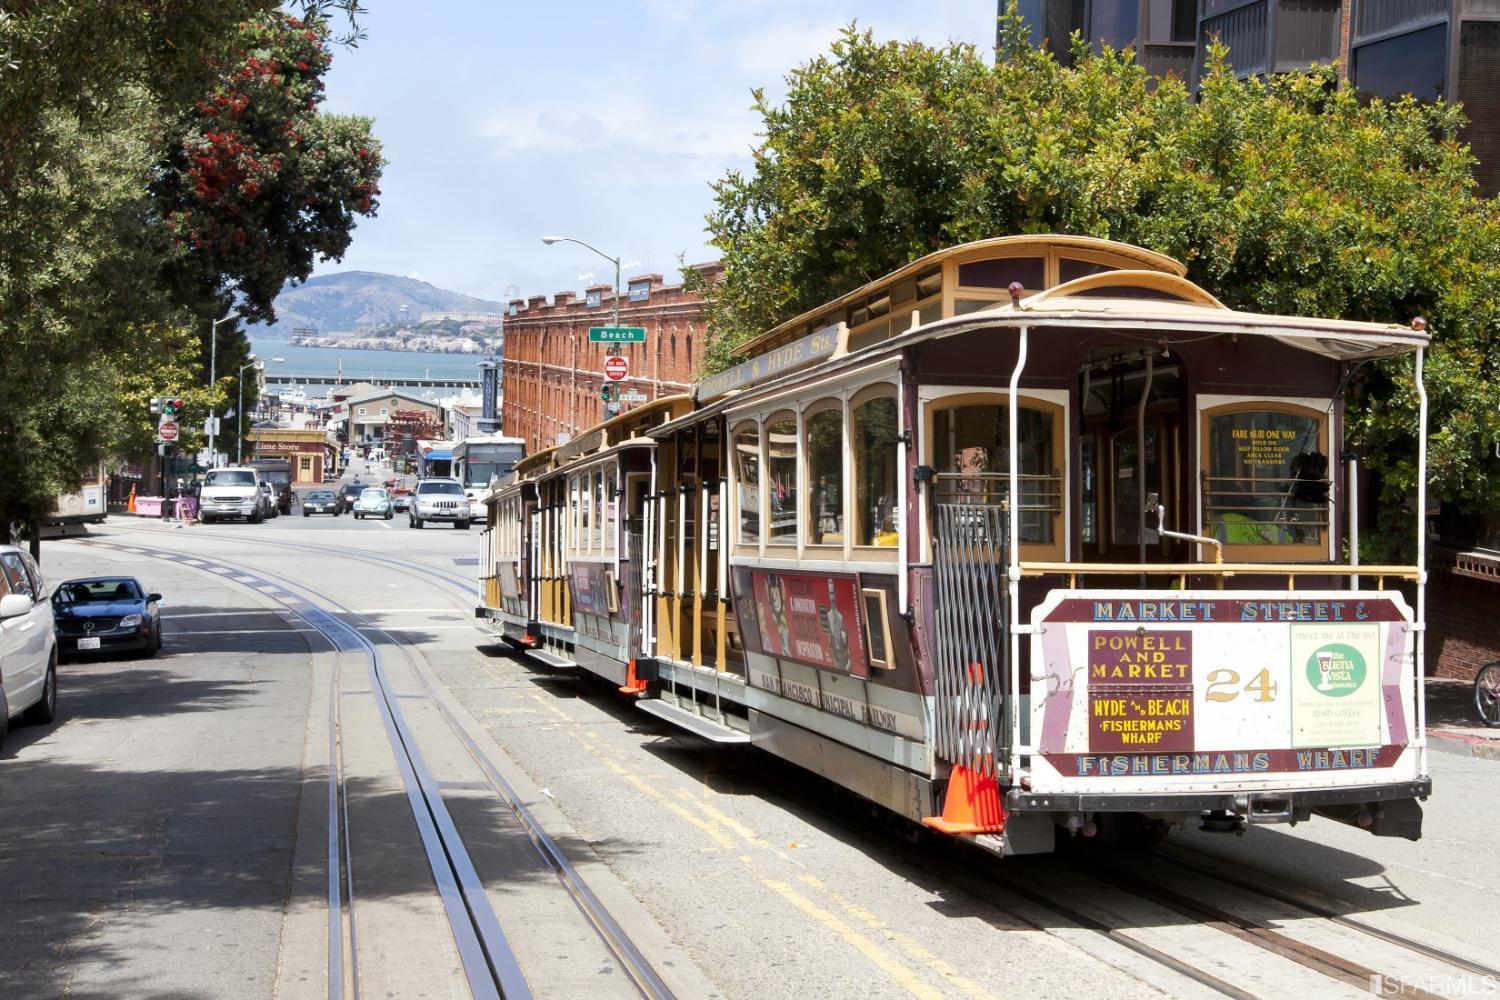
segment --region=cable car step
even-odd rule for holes
[[[659,699],[647,699],[635,702],[639,709],[680,727],[702,738],[718,744],[747,744],[751,742],[751,735],[705,718],[689,710]]]
[[[578,667],[578,663],[542,650],[534,649],[529,649],[524,651],[526,656],[549,668],[559,670],[572,670]]]

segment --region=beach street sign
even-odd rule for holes
[[[606,377],[613,381],[620,381],[626,379],[629,374],[629,362],[627,358],[620,356],[606,358],[604,369]]]
[[[589,342],[617,343],[644,343],[646,331],[644,327],[622,327],[607,326],[605,327],[589,327]]]
[[[619,394],[619,401],[625,403],[640,403],[645,402],[647,398],[644,393],[636,391],[624,391]]]

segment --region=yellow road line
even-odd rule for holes
[[[873,942],[831,913],[804,896],[786,883],[762,878],[762,883],[831,931],[838,935],[894,980],[915,996],[928,1000],[943,1000],[943,993],[925,984],[908,969]]]
[[[960,991],[974,1000],[997,1000],[996,996],[986,990],[979,984],[964,976],[943,959],[933,954],[908,934],[887,927],[874,913],[843,898],[813,875],[801,875],[799,881],[817,890],[851,916],[895,943],[910,956],[926,965]]]

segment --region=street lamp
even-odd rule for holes
[[[263,369],[266,362],[265,360],[254,360],[253,353],[251,362],[240,368],[238,374],[239,389],[236,413],[237,419],[237,451],[236,464],[242,464],[243,438],[243,374],[245,370],[252,368]],[[286,359],[279,357],[274,357],[267,360],[277,363],[282,363]]]
[[[567,236],[550,235],[541,237],[545,245],[553,245],[559,242],[572,242],[588,249],[614,264],[615,268],[614,299],[614,325],[618,326],[620,322],[620,280],[621,258],[608,255],[597,248],[581,240]]]
[[[210,364],[210,378],[209,387],[212,392],[216,384],[216,331],[219,323],[234,320],[240,315],[236,312],[231,312],[225,316],[212,321],[210,344],[211,353]],[[215,455],[214,444],[215,437],[211,422],[208,439],[209,465],[213,464]]]

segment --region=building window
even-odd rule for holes
[[[854,490],[854,545],[893,547],[897,544],[898,495],[897,490],[897,411],[895,398],[893,394],[876,396],[856,406],[853,411]]]
[[[760,501],[759,494],[760,476],[759,427],[753,422],[749,422],[737,428],[734,434],[735,464],[737,496],[736,500],[739,522],[739,543],[749,545],[758,545],[760,538]]]
[[[1376,97],[1392,101],[1408,93],[1421,101],[1441,101],[1447,93],[1446,78],[1448,26],[1444,23],[1402,35],[1355,47],[1352,56],[1352,79],[1360,97],[1367,100]]]
[[[367,411],[365,407],[360,407],[358,410],[358,415],[363,416],[367,415]]]
[[[301,456],[299,459],[299,473],[305,477],[310,477],[313,470],[313,459],[309,456]]]
[[[379,415],[383,417],[388,416],[388,408],[382,407],[380,411]]]
[[[819,404],[804,419],[808,476],[808,498],[807,525],[809,545],[842,545],[844,539],[843,526],[843,463],[844,441],[842,404],[836,401]]]
[[[770,510],[767,543],[775,545],[795,545],[797,541],[798,506],[799,488],[797,472],[798,459],[796,419],[792,413],[774,415],[767,423],[766,432],[767,469]]]

